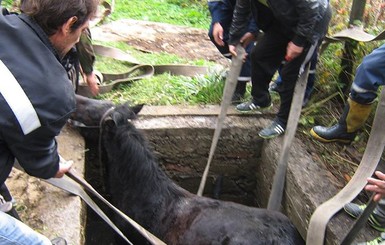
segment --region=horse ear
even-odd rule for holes
[[[120,111],[115,111],[111,114],[111,118],[115,125],[120,125],[127,121],[127,117],[123,115]]]
[[[114,118],[110,117],[106,119],[106,121],[105,119],[103,124],[104,128],[105,129],[111,129],[115,127],[116,127],[116,122],[112,119]]]
[[[138,104],[140,105],[136,105],[131,108],[134,113],[137,114],[141,111],[144,105],[145,104]]]

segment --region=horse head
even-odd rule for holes
[[[98,138],[99,132],[100,127],[103,121],[108,118],[113,120],[114,122],[118,122],[118,119],[127,119],[135,119],[140,111],[144,105],[131,106],[128,102],[121,104],[115,105],[112,101],[92,99],[80,95],[76,95],[76,111],[71,115],[70,120],[72,125],[79,128],[82,135],[86,138],[91,140],[95,140]]]
[[[88,127],[99,126],[101,120],[105,112],[111,108],[115,106],[113,102],[105,100],[100,100],[92,99],[78,95],[76,95],[76,110],[71,116],[71,120],[78,122],[78,125],[81,124]]]

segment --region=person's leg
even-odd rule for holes
[[[12,203],[12,197],[8,189],[5,184],[4,182],[1,186],[0,184],[0,194],[4,199],[7,203]],[[15,218],[20,220],[20,218],[17,212],[13,206],[12,204],[11,210],[6,211],[7,213]]]
[[[7,214],[3,212],[0,212],[0,244],[15,245],[52,245],[51,241],[46,237],[39,233],[35,231],[20,221]]]
[[[307,84],[304,97],[303,103],[303,107],[307,105],[308,101],[310,100],[311,94],[313,90],[316,76],[316,68],[318,60],[318,50],[315,50],[312,56],[310,63],[310,67]],[[281,71],[283,66],[282,65],[277,69],[278,75],[277,79],[270,84],[269,89],[270,92],[275,92],[279,93],[280,89],[280,87],[282,84]]]
[[[310,56],[308,54],[309,47],[307,47],[300,56],[285,64],[282,68],[281,72],[282,84],[278,90],[280,97],[280,107],[278,112],[275,118],[271,124],[267,127],[261,130],[258,134],[261,137],[265,139],[270,139],[279,136],[285,132],[286,126],[290,111],[295,85],[298,79],[298,75],[300,71],[301,66],[306,62],[305,59],[310,59]]]
[[[250,54],[255,45],[253,41],[252,43],[251,43],[247,46],[245,50],[247,54],[246,60],[245,61],[242,66],[238,80],[235,90],[232,100],[233,103],[241,102],[244,96],[245,95],[247,82],[251,81],[251,65]]]
[[[313,138],[325,143],[334,142],[338,142],[347,144],[351,143],[354,139],[358,130],[364,125],[371,112],[372,107],[372,103],[366,104],[361,104],[356,101],[351,97],[349,97],[346,104],[343,112],[337,124],[330,127],[316,126],[311,129],[310,133]]]
[[[310,99],[314,86],[316,75],[316,68],[318,60],[318,49],[314,51],[314,52],[311,59],[310,68],[308,77],[307,84],[304,97],[303,106],[307,106],[306,105]]]
[[[279,31],[280,26],[279,27],[271,28],[271,30],[265,33],[261,40],[257,43],[251,54],[252,83],[252,89],[251,93],[255,103],[261,106],[266,106],[270,104],[271,100],[270,95],[268,91],[269,84],[273,76],[277,70],[281,63],[286,52],[287,43],[289,42],[289,39]]]
[[[255,43],[251,43],[246,47],[246,51],[248,54],[245,63],[243,63],[242,67],[234,93],[232,99],[232,103],[237,103],[241,101],[246,91],[246,85],[249,80],[250,82],[251,75],[250,52]],[[231,23],[232,16],[232,12],[226,14],[227,18],[223,18],[229,20],[222,23],[223,32],[224,30],[223,36],[224,46],[221,46],[216,43],[213,36],[213,23],[211,23],[208,35],[211,41],[216,47],[221,54],[227,59],[231,60],[232,56],[229,50],[228,42],[229,36],[229,31]]]
[[[351,89],[350,94],[352,98],[356,101],[361,104],[368,104],[376,99],[379,86],[385,85],[385,44],[384,44],[365,57],[362,62],[358,67],[356,73]]]
[[[357,69],[356,75],[354,79],[349,97],[343,113],[337,124],[330,127],[316,126],[311,129],[311,136],[320,141],[325,143],[332,142],[351,143],[354,139],[357,132],[365,123],[371,112],[372,106],[372,102],[376,99],[378,87],[385,84],[385,45],[382,45],[364,58],[362,62]]]
[[[285,128],[287,123],[287,120],[289,115],[295,86],[298,80],[298,76],[300,71],[301,66],[306,62],[307,63],[306,59],[310,60],[312,54],[308,54],[310,46],[307,46],[299,56],[291,61],[285,64],[282,68],[281,73],[282,81],[282,85],[279,91],[280,97],[280,102],[281,100],[279,111],[276,117],[276,121]]]
[[[251,89],[252,100],[241,104],[236,107],[237,110],[242,112],[259,111],[271,107],[271,98],[268,90],[271,79],[281,63],[286,52],[286,46],[289,41],[286,36],[279,31],[279,27],[273,27],[267,32],[263,36],[258,42],[251,52],[250,56],[251,62],[251,73],[252,91]]]

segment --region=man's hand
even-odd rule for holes
[[[61,157],[60,156],[59,169],[55,176],[53,177],[58,178],[62,178],[66,172],[68,172],[71,168],[73,164],[73,162],[72,160],[68,161],[65,160]]]
[[[95,96],[99,94],[98,78],[96,76],[94,72],[92,72],[89,74],[82,77],[86,80],[86,82],[93,96]]]
[[[229,45],[229,52],[233,55],[231,56],[235,56],[236,58],[237,55],[236,50],[236,46],[232,45]]]
[[[229,51],[232,55],[232,56],[236,57],[237,55],[236,48],[237,47],[233,45],[229,45]],[[242,56],[242,61],[245,62],[248,54],[246,53],[248,52],[245,52],[243,58]]]
[[[252,33],[248,32],[244,34],[240,40],[240,42],[245,49],[249,44],[251,42],[252,42],[256,41],[256,37]]]
[[[214,41],[215,41],[217,45],[222,46],[224,46],[225,45],[223,41],[223,28],[219,22],[218,22],[213,25],[213,33]]]
[[[287,46],[286,57],[285,55],[285,60],[289,62],[290,61],[294,59],[300,55],[303,51],[303,47],[298,46],[293,43],[294,42],[289,42]]]
[[[373,200],[377,202],[378,201],[383,197],[385,197],[385,174],[379,171],[376,171],[375,174],[379,179],[373,178],[371,177],[367,179],[368,183],[365,187],[365,190],[373,192],[375,192],[375,194]]]

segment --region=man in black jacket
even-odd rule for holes
[[[271,98],[268,90],[269,84],[274,74],[280,65],[284,63],[281,72],[281,77],[283,81],[282,86],[279,92],[281,100],[279,111],[271,125],[259,132],[259,136],[263,138],[272,138],[282,134],[285,130],[289,113],[295,85],[299,75],[304,69],[305,64],[309,61],[317,45],[326,33],[331,16],[331,11],[327,0],[296,0],[292,1],[284,0],[237,0],[237,3],[230,32],[230,51],[235,55],[235,47],[240,41],[242,31],[247,23],[251,13],[258,24],[257,25],[264,33],[263,37],[257,43],[251,54],[252,72],[252,100],[238,105],[236,109],[242,112],[261,111],[271,108]]]
[[[95,14],[98,4],[98,0],[68,0],[64,1],[56,0],[28,0],[21,7],[22,14],[16,14],[0,15],[0,133],[0,185],[4,187],[4,183],[10,172],[16,159],[28,174],[45,179],[55,177],[60,178],[71,168],[70,164],[59,157],[55,138],[75,110],[75,94],[66,70],[62,64],[62,60],[78,41],[81,34],[88,26],[90,18]],[[12,239],[21,239],[20,244],[32,244],[29,237],[22,237],[22,230],[17,231],[18,227],[9,222],[9,229],[1,229],[1,237]],[[16,237],[14,233],[21,235]],[[41,242],[38,244],[49,244]]]

